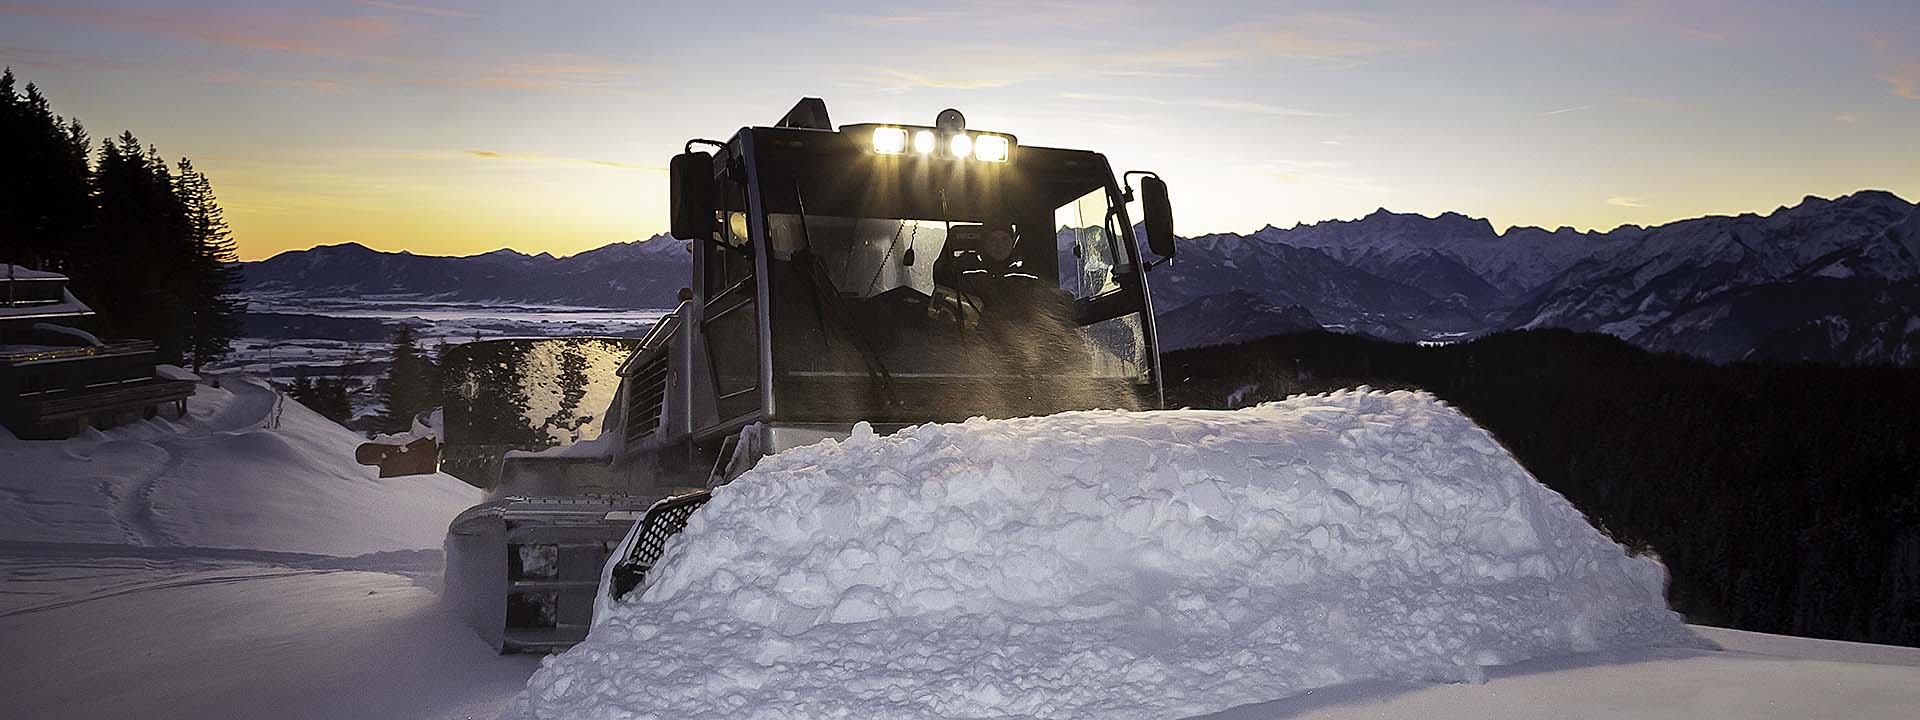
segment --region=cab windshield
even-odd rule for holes
[[[1105,162],[1094,154],[1032,149],[1016,165],[987,166],[917,158],[882,158],[856,153],[767,164],[761,179],[766,216],[776,417],[800,421],[963,419],[972,415],[1016,416],[1092,407],[1142,408],[1153,389],[1143,297],[1125,213],[1113,193]]]

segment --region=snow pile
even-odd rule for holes
[[[827,442],[774,456],[717,493],[670,547],[645,594],[616,606],[582,645],[547,661],[508,715],[547,718],[756,718],[913,717],[1160,718],[1198,714],[1363,679],[1476,680],[1487,667],[1553,654],[1683,640],[1687,632],[1663,601],[1664,568],[1605,539],[1564,498],[1536,483],[1483,429],[1426,394],[1359,392],[1297,398],[1238,411],[1080,412],[1037,418],[924,426],[877,438],[862,425],[845,443]]]
[[[380,479],[376,468],[355,464],[353,451],[363,438],[289,399],[257,379],[226,377],[221,388],[199,386],[188,402],[188,418],[162,417],[65,440],[25,441],[0,434],[0,542],[78,543],[156,547],[235,548],[344,556],[440,547],[448,520],[480,498],[482,492],[447,474]]]

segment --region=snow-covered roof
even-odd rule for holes
[[[10,305],[0,302],[0,319],[35,319],[73,317],[93,314],[93,310],[68,290],[62,289],[62,300],[58,303]]]
[[[62,274],[45,271],[35,270],[11,264],[0,263],[0,281],[15,279],[32,279],[36,280],[55,279],[67,279]]]
[[[199,381],[200,377],[194,373],[178,366],[167,364],[158,364],[155,368],[156,377],[167,380],[176,380]]]

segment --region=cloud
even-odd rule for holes
[[[936,75],[910,71],[886,70],[876,76],[871,84],[883,90],[892,91],[902,91],[917,88],[929,88],[953,90],[974,90],[1006,86],[1025,79],[1015,75],[997,77],[985,74],[963,75]]]
[[[1875,76],[1889,85],[1893,95],[1912,100],[1920,100],[1920,63],[1910,63],[1895,67]]]
[[[1190,71],[1173,71],[1138,69],[1104,69],[1095,71],[1100,75],[1114,77],[1169,79],[1188,79],[1204,77],[1204,74]]]
[[[916,9],[891,13],[883,12],[858,14],[842,13],[831,16],[839,23],[859,27],[886,30],[933,27],[943,30],[962,27],[975,30],[986,29],[1005,31],[1026,30],[1085,29],[1096,26],[1109,26],[1141,20],[1154,4],[1149,2],[1066,0],[973,0],[969,2],[948,4],[964,6],[933,10]]]
[[[1642,96],[1630,96],[1619,100],[1625,105],[1648,109],[1674,111],[1689,110],[1695,107],[1693,103],[1668,99]]]
[[[1380,184],[1372,178],[1331,171],[1347,167],[1346,163],[1334,161],[1288,160],[1278,160],[1253,167],[1254,172],[1285,185],[1323,188],[1337,191],[1368,194],[1381,194],[1395,192],[1392,188]]]
[[[1594,109],[1597,105],[1589,104],[1577,106],[1567,107],[1542,112],[1537,114],[1538,117],[1549,117],[1572,113],[1581,112]]]
[[[204,82],[213,84],[264,87],[289,87],[330,94],[348,92],[352,87],[346,82],[332,78],[271,78],[254,76],[235,72],[223,71],[205,75],[200,79]]]
[[[607,168],[665,173],[667,169],[661,166],[605,160],[558,156],[535,152],[505,152],[469,149],[455,155],[439,152],[411,153],[404,155],[410,159],[429,160],[446,160],[461,157],[491,161],[503,161],[519,168],[549,169],[592,168]]]
[[[130,8],[111,8],[0,2],[0,14],[26,15],[57,19],[111,31],[151,34],[221,47],[274,51],[318,57],[369,62],[389,62],[393,60],[369,53],[366,46],[373,41],[397,36],[399,30],[387,18],[319,16],[253,11],[220,12],[177,10],[162,12]]]
[[[1833,121],[1838,124],[1849,125],[1854,125],[1858,124],[1862,121],[1857,115],[1850,113],[1841,113],[1833,116]]]
[[[1912,100],[1920,100],[1920,61],[1906,56],[1890,41],[1878,34],[1868,34],[1867,44],[1880,68],[1874,77],[1888,85],[1893,95]]]
[[[1153,69],[1206,69],[1265,58],[1280,58],[1326,65],[1350,67],[1371,59],[1426,48],[1432,44],[1410,34],[1401,23],[1385,21],[1361,14],[1317,13],[1238,22],[1233,27],[1141,54],[1130,65]]]
[[[1059,96],[1071,100],[1110,103],[1125,103],[1188,107],[1235,112],[1279,116],[1300,117],[1336,117],[1331,114],[1298,109],[1250,101],[1227,99],[1171,99],[1134,95],[1113,95],[1066,92]]]
[[[1612,206],[1626,208],[1645,208],[1651,207],[1640,198],[1636,197],[1618,196],[1613,196],[1606,199],[1605,204]]]
[[[463,11],[420,5],[386,2],[379,0],[356,0],[357,4],[377,8],[415,14],[443,17],[470,18],[478,18],[477,14]]]
[[[57,68],[124,69],[134,65],[124,61],[101,58],[78,57],[68,53],[56,50],[16,45],[0,45],[0,63],[10,66],[24,68]]]
[[[1152,3],[1100,3],[1036,0],[992,0],[957,10],[918,11],[868,16],[838,15],[843,24],[877,28],[912,28],[914,32],[938,30],[948,41],[925,49],[924,56],[939,58],[936,65],[854,68],[847,86],[886,92],[903,92],[916,89],[971,90],[1009,86],[1043,79],[1103,77],[1180,80],[1202,77],[1234,64],[1286,59],[1320,68],[1350,67],[1375,57],[1426,46],[1395,24],[1361,16],[1319,14],[1267,19],[1236,18],[1231,25],[1175,42],[1156,41],[1142,46],[1125,42],[1120,28],[1092,32],[1098,26],[1156,27],[1179,19],[1150,15],[1162,8]],[[1008,38],[1050,33],[1054,27],[1079,29],[1087,41],[1071,43],[1013,41]],[[1208,101],[1216,109],[1284,115],[1307,114],[1281,108],[1229,101]],[[947,32],[957,26],[966,32]]]
[[[948,10],[886,15],[880,14],[850,15],[839,15],[833,16],[841,23],[862,27],[880,29],[897,29],[963,20],[967,14],[957,10]]]

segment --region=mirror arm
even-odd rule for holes
[[[1134,190],[1131,186],[1128,178],[1135,175],[1148,176],[1159,178],[1157,174],[1151,171],[1127,171],[1122,174],[1123,193],[1122,198],[1123,202],[1130,203],[1136,201],[1136,195]]]

